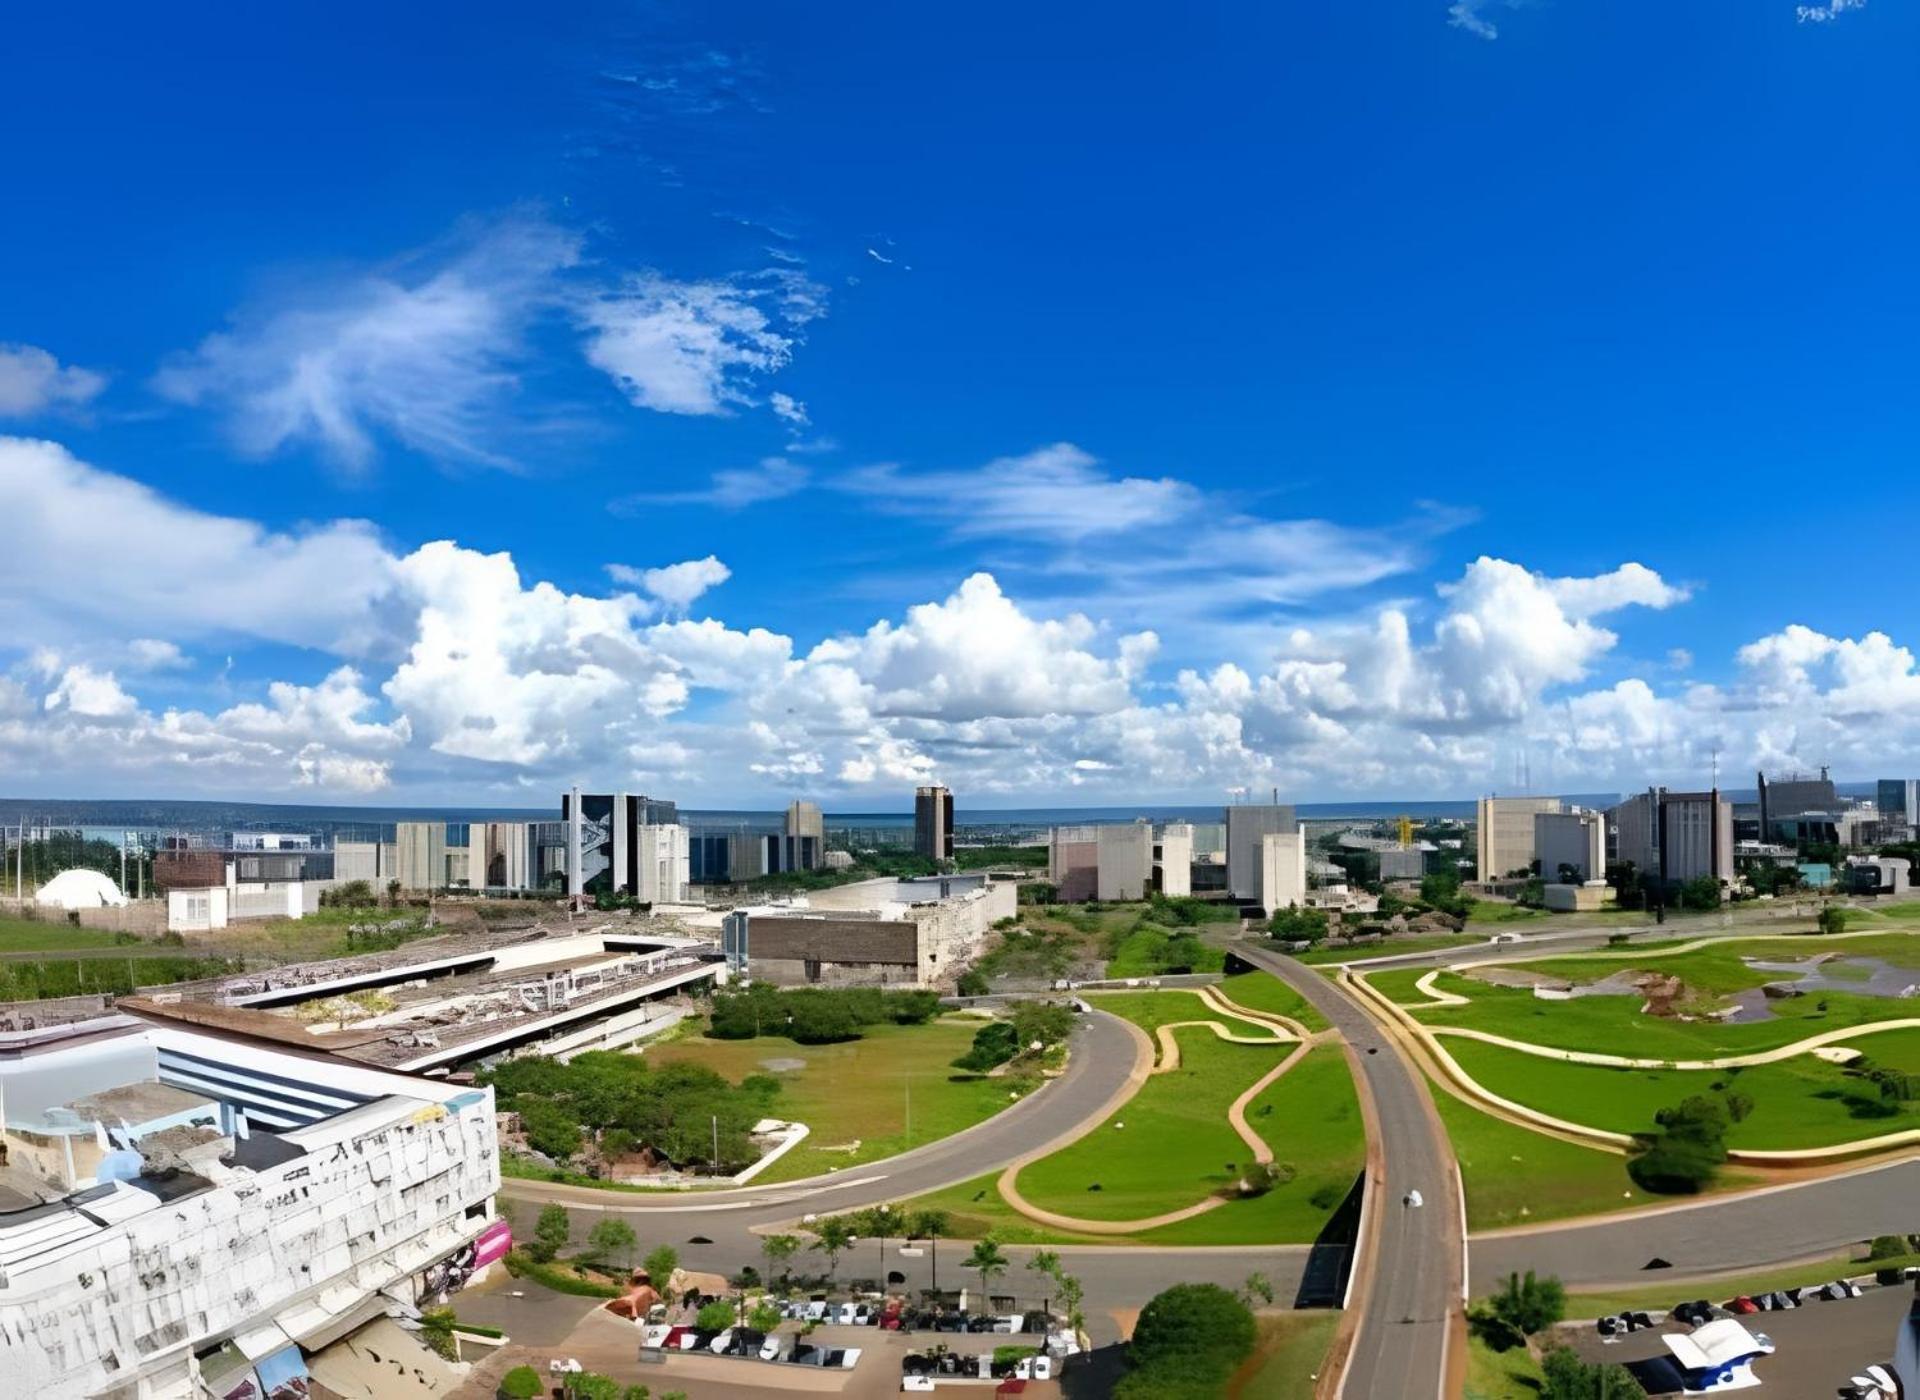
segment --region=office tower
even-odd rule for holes
[[[943,785],[930,785],[917,788],[915,803],[915,853],[937,860],[950,860],[953,855],[953,800],[951,792]]]
[[[1477,878],[1483,882],[1527,874],[1537,856],[1534,819],[1539,813],[1557,813],[1563,809],[1560,799],[1552,797],[1486,797],[1479,800],[1477,811]]]
[[[1242,902],[1257,903],[1263,900],[1263,837],[1272,834],[1292,834],[1299,830],[1295,810],[1291,805],[1245,804],[1226,807],[1224,817],[1227,861],[1227,888],[1231,897]]]
[[[1573,883],[1604,879],[1606,866],[1606,818],[1601,812],[1576,808],[1561,812],[1543,812],[1534,814],[1535,848],[1542,878],[1549,882],[1561,881],[1563,867],[1569,869]]]

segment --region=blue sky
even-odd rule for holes
[[[1563,788],[1694,780],[1718,749],[1729,768],[1830,762],[1851,778],[1920,762],[1920,686],[1912,662],[1916,297],[1912,6],[1705,0],[1673,6],[1392,2],[1322,7],[974,7],[962,19],[903,7],[350,7],[292,17],[232,6],[22,16],[0,67],[14,209],[0,244],[0,504],[27,538],[0,567],[0,724],[14,793],[503,800],[577,779],[674,790],[699,806],[813,795],[844,804],[941,776],[983,804],[1190,799],[1279,784],[1297,797],[1458,795],[1511,786],[1516,757]]]

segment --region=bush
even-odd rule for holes
[[[1588,1364],[1569,1348],[1553,1347],[1543,1357],[1544,1384],[1540,1392],[1541,1400],[1645,1400],[1646,1393],[1631,1373],[1621,1366],[1607,1363]]]
[[[958,979],[956,990],[958,995],[965,997],[975,997],[988,995],[990,989],[987,977],[977,969],[969,968]]]
[[[544,1392],[544,1384],[541,1375],[531,1367],[523,1365],[513,1368],[505,1373],[499,1387],[500,1394],[508,1400],[533,1400]]]
[[[1129,1349],[1134,1366],[1178,1377],[1225,1379],[1251,1352],[1257,1336],[1253,1314],[1239,1297],[1215,1284],[1178,1284],[1158,1294],[1142,1309]]]
[[[1902,1256],[1911,1252],[1906,1238],[1898,1235],[1883,1235],[1874,1238],[1869,1245],[1868,1261],[1875,1261]]]
[[[1011,1024],[1020,1053],[1038,1041],[1043,1047],[1060,1044],[1070,1037],[1074,1026],[1075,1014],[1072,1006],[1062,1003],[1028,1001],[1017,1004],[1011,1014]]]
[[[802,1044],[834,1043],[858,1038],[862,1027],[872,1024],[923,1024],[939,1012],[939,993],[929,990],[892,991],[864,988],[833,989],[807,988],[783,992],[762,983],[744,989],[717,993],[712,999],[708,1035],[723,1039],[747,1039],[765,1035],[788,1035]]]
[[[1291,941],[1304,940],[1316,943],[1325,938],[1329,930],[1329,916],[1325,910],[1288,907],[1276,913],[1269,922],[1268,931],[1272,938]]]
[[[978,1073],[989,1071],[1013,1059],[1022,1047],[1010,1022],[996,1021],[983,1026],[976,1032],[969,1051],[952,1061],[952,1067]]]
[[[1829,904],[1821,909],[1816,920],[1817,929],[1822,934],[1836,934],[1844,932],[1848,918],[1847,910],[1837,905]]]
[[[735,1305],[731,1299],[717,1299],[702,1306],[696,1315],[696,1326],[705,1330],[719,1331],[735,1325],[737,1314]]]
[[[1553,1277],[1540,1279],[1530,1270],[1523,1276],[1512,1273],[1503,1289],[1490,1300],[1490,1308],[1494,1316],[1524,1335],[1542,1332],[1565,1316],[1565,1291],[1559,1280]]]
[[[533,1241],[526,1249],[535,1261],[542,1263],[550,1262],[567,1243],[570,1229],[569,1218],[564,1206],[551,1204],[542,1208],[536,1224]]]
[[[1655,1117],[1660,1130],[1646,1139],[1644,1148],[1627,1163],[1630,1176],[1647,1190],[1664,1193],[1695,1193],[1711,1182],[1728,1156],[1724,1141],[1728,1123],[1728,1110],[1719,1102],[1696,1094],[1675,1107],[1660,1110]]]
[[[555,1291],[575,1296],[605,1298],[618,1297],[623,1290],[616,1286],[582,1278],[567,1270],[533,1258],[527,1251],[515,1249],[509,1252],[505,1260],[509,1273],[515,1277],[530,1278]]]

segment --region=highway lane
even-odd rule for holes
[[[1920,1231],[1920,1161],[1906,1160],[1837,1177],[1705,1200],[1676,1207],[1472,1236],[1470,1262],[1475,1296],[1489,1292],[1511,1272],[1533,1269],[1582,1287],[1656,1283],[1665,1271],[1646,1271],[1646,1264],[1658,1257],[1672,1264],[1671,1277],[1749,1268],[1837,1253],[1877,1235]]]
[[[1378,1231],[1372,1251],[1361,1239],[1361,1321],[1346,1373],[1345,1396],[1373,1400],[1428,1400],[1443,1390],[1453,1317],[1460,1305],[1464,1267],[1460,1230],[1461,1206],[1451,1151],[1420,1075],[1357,1000],[1311,968],[1255,944],[1239,943],[1233,951],[1290,984],[1321,1012],[1353,1047],[1374,1102],[1386,1177],[1372,1199]],[[1417,1209],[1403,1202],[1416,1189],[1425,1201]]]

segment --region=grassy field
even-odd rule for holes
[[[1638,1289],[1599,1293],[1569,1293],[1566,1317],[1577,1319],[1595,1318],[1629,1309],[1667,1308],[1676,1302],[1703,1297],[1720,1304],[1733,1297],[1813,1285],[1866,1273],[1882,1267],[1897,1268],[1920,1266],[1920,1255],[1908,1254],[1873,1263],[1843,1254],[1812,1263],[1702,1280],[1680,1280]]]
[[[1228,1044],[1203,1027],[1175,1030],[1181,1052],[1180,1068],[1150,1077],[1134,1097],[1097,1128],[1068,1147],[1023,1169],[1020,1192],[1036,1206],[1088,1219],[1125,1220],[1146,1217],[1192,1205],[1229,1182],[1234,1164],[1247,1162],[1249,1152],[1226,1121],[1226,1108],[1246,1087],[1281,1057],[1280,1048]]]
[[[1494,901],[1472,900],[1467,915],[1469,925],[1507,924],[1531,922],[1551,918],[1549,912],[1542,909]]]
[[[1470,1335],[1468,1353],[1468,1374],[1464,1392],[1465,1400],[1531,1400],[1542,1392],[1544,1377],[1541,1368],[1524,1347],[1515,1347],[1505,1352],[1496,1353],[1476,1335]]]
[[[1289,1017],[1300,1022],[1311,1032],[1326,1029],[1329,1023],[1301,995],[1280,979],[1264,972],[1251,972],[1224,978],[1219,989],[1232,1001],[1244,1007]]]
[[[869,1026],[860,1040],[831,1045],[802,1045],[781,1036],[731,1042],[690,1037],[648,1047],[644,1055],[654,1063],[693,1062],[709,1066],[736,1083],[750,1074],[775,1072],[783,1085],[774,1113],[809,1125],[810,1137],[756,1179],[761,1182],[789,1180],[890,1156],[970,1127],[1008,1106],[1016,1084],[1008,1079],[963,1075],[949,1064],[969,1048],[979,1019],[948,1016],[924,1026]],[[769,1072],[764,1061],[802,1060],[804,1069]]]
[[[1628,1177],[1624,1158],[1524,1129],[1475,1109],[1434,1085],[1429,1088],[1457,1157],[1465,1187],[1469,1230],[1480,1230],[1581,1216],[1645,1205],[1656,1199],[1641,1191]]]
[[[64,923],[0,916],[0,952],[56,952],[72,949],[112,948],[115,944],[116,934],[112,931],[83,928]]]
[[[1313,1310],[1260,1315],[1256,1352],[1231,1380],[1226,1392],[1230,1400],[1313,1400],[1316,1376],[1325,1360],[1341,1315],[1336,1310]]]
[[[1340,964],[1367,959],[1389,957],[1441,950],[1488,942],[1485,935],[1466,933],[1416,936],[1394,936],[1358,947],[1321,946],[1295,955],[1299,961],[1310,964]]]
[[[1530,989],[1499,986],[1445,971],[1433,983],[1438,990],[1469,998],[1470,1006],[1422,1008],[1414,1013],[1427,1024],[1470,1028],[1556,1048],[1628,1053],[1641,1058],[1708,1058],[1776,1048],[1827,1031],[1914,1016],[1911,1002],[1835,990],[1773,1001],[1769,1019],[1740,1023],[1649,1016],[1640,1011],[1645,999],[1639,992],[1550,1001],[1534,996]],[[1689,990],[1680,1007],[1698,1016],[1725,1005],[1729,995],[1783,979],[1781,973],[1756,970],[1742,961],[1742,954],[1776,960],[1801,958],[1816,952],[1843,954],[1826,969],[1836,980],[1865,980],[1869,970],[1858,959],[1879,958],[1898,966],[1920,968],[1920,939],[1902,933],[1838,943],[1814,938],[1743,940],[1670,957],[1644,957],[1644,952],[1590,959],[1554,958],[1515,964],[1528,971],[1587,985],[1620,972],[1651,971],[1681,978]],[[1372,984],[1395,999],[1418,1004],[1413,988],[1421,973],[1374,973]]]
[[[1920,1104],[1904,1103],[1890,1116],[1856,1116],[1847,1093],[1862,1093],[1862,1084],[1839,1067],[1807,1054],[1777,1063],[1723,1071],[1630,1070],[1568,1064],[1476,1042],[1452,1038],[1446,1047],[1465,1071],[1498,1096],[1590,1126],[1623,1133],[1651,1131],[1655,1113],[1692,1095],[1735,1089],[1753,1099],[1752,1112],[1729,1130],[1728,1145],[1735,1148],[1784,1149],[1833,1145],[1911,1128],[1920,1123]],[[1920,1030],[1881,1032],[1850,1043],[1879,1065],[1920,1073]]]

